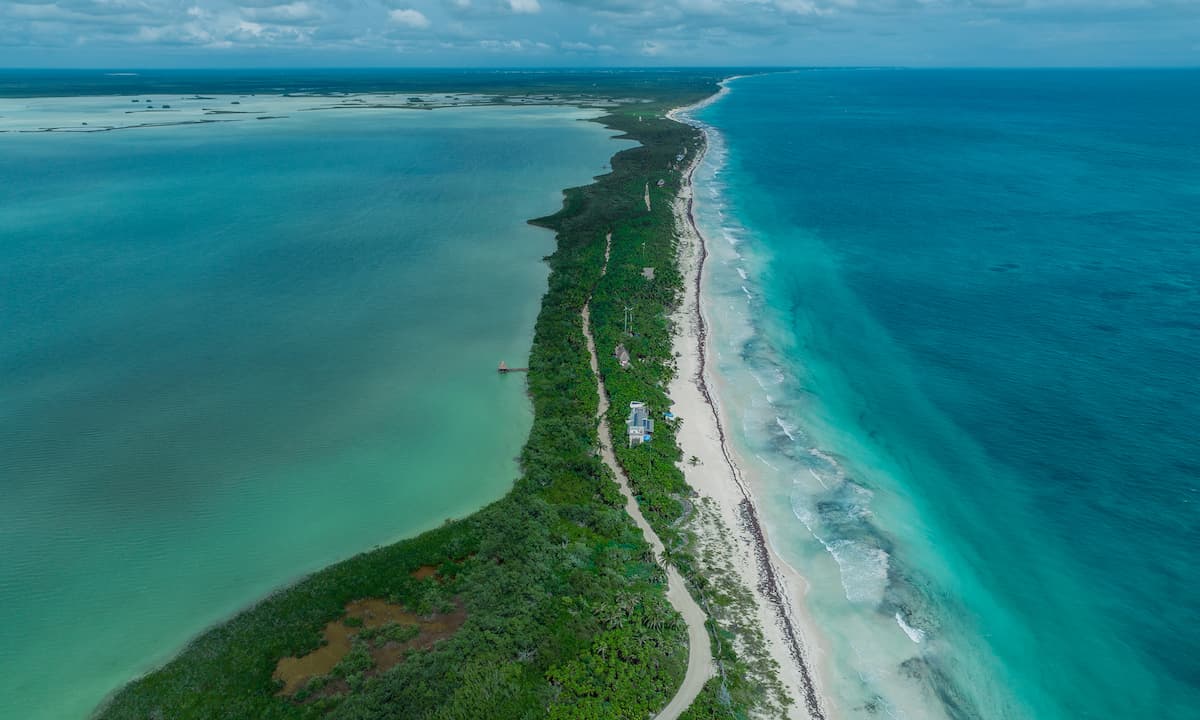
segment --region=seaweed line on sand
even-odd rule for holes
[[[712,410],[724,459],[743,499],[739,504],[739,511],[746,530],[751,534],[760,577],[759,590],[774,608],[777,620],[788,645],[788,651],[798,668],[803,685],[805,706],[812,720],[825,720],[812,674],[806,661],[802,642],[795,626],[787,593],[770,557],[770,551],[757,511],[739,468],[734,460],[716,402],[705,378],[707,355],[707,326],[702,310],[701,297],[703,272],[708,255],[705,237],[700,231],[694,215],[694,191],[686,197],[686,216],[698,244],[699,256],[694,278],[697,299],[695,311],[698,369],[693,379],[705,402]],[[693,176],[703,157],[702,152],[687,171],[685,181],[687,186],[693,186]],[[708,129],[701,123],[694,123],[704,131],[707,146]],[[682,122],[674,111],[671,118]],[[696,108],[681,108],[682,111]]]

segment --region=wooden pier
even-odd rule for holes
[[[500,361],[498,368],[498,372],[503,374],[513,372],[528,372],[529,368],[525,367],[516,368],[512,368],[508,367],[504,361]]]

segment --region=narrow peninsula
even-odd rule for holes
[[[704,129],[679,119],[675,112],[715,96],[722,76],[696,71],[676,73],[620,73],[603,79],[549,76],[494,93],[486,102],[566,103],[605,109],[597,121],[639,144],[612,157],[611,170],[590,185],[566,189],[561,211],[530,222],[554,231],[557,239],[526,373],[508,373],[508,382],[527,382],[534,412],[533,428],[520,457],[521,475],[507,496],[469,516],[407,540],[366,552],[313,574],[202,634],[169,663],[117,691],[97,712],[103,720],[159,718],[190,720],[261,718],[644,718],[823,717],[801,636],[786,604],[788,594],[734,466],[708,461],[723,454],[718,412],[702,400],[704,337],[698,294],[705,248],[689,216],[691,175],[706,150]],[[470,93],[473,88],[438,88],[447,93]]]

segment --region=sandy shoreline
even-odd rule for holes
[[[566,95],[552,99],[507,97],[499,104],[493,96],[475,93],[365,93],[289,94],[164,94],[24,97],[0,97],[0,133],[96,133],[137,129],[238,122],[254,124],[261,121],[285,121],[314,113],[396,110],[431,110],[451,108],[564,106],[598,110],[615,106],[617,100]]]
[[[778,674],[793,702],[791,717],[825,720],[830,704],[820,692],[815,670],[820,666],[820,650],[811,640],[817,636],[810,619],[802,615],[793,598],[803,597],[807,584],[803,577],[773,552],[763,527],[753,497],[726,436],[719,397],[712,390],[714,384],[707,374],[706,360],[709,350],[702,286],[707,249],[693,215],[693,175],[704,155],[698,154],[684,173],[684,183],[675,201],[676,230],[680,245],[679,265],[685,288],[684,300],[672,317],[676,330],[674,347],[678,370],[668,392],[673,402],[672,412],[684,420],[677,437],[685,458],[695,458],[682,466],[688,483],[700,496],[711,500],[725,526],[734,532],[717,538],[711,527],[695,527],[700,543],[726,546],[736,562],[731,563],[743,586],[753,591],[757,617],[770,656],[778,665]],[[722,82],[722,91],[699,105],[670,111],[668,118],[687,123],[680,115],[716,101],[728,91]]]

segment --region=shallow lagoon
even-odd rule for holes
[[[11,621],[10,638],[0,649],[0,717],[80,718],[118,684],[166,659],[191,636],[279,585],[330,562],[465,514],[507,491],[531,417],[520,376],[498,377],[495,363],[524,364],[545,280],[552,235],[523,222],[558,208],[563,187],[587,183],[623,145],[577,109],[497,107],[416,111],[363,109],[291,114],[284,119],[86,133],[0,134],[0,325],[0,562],[0,608]]]

